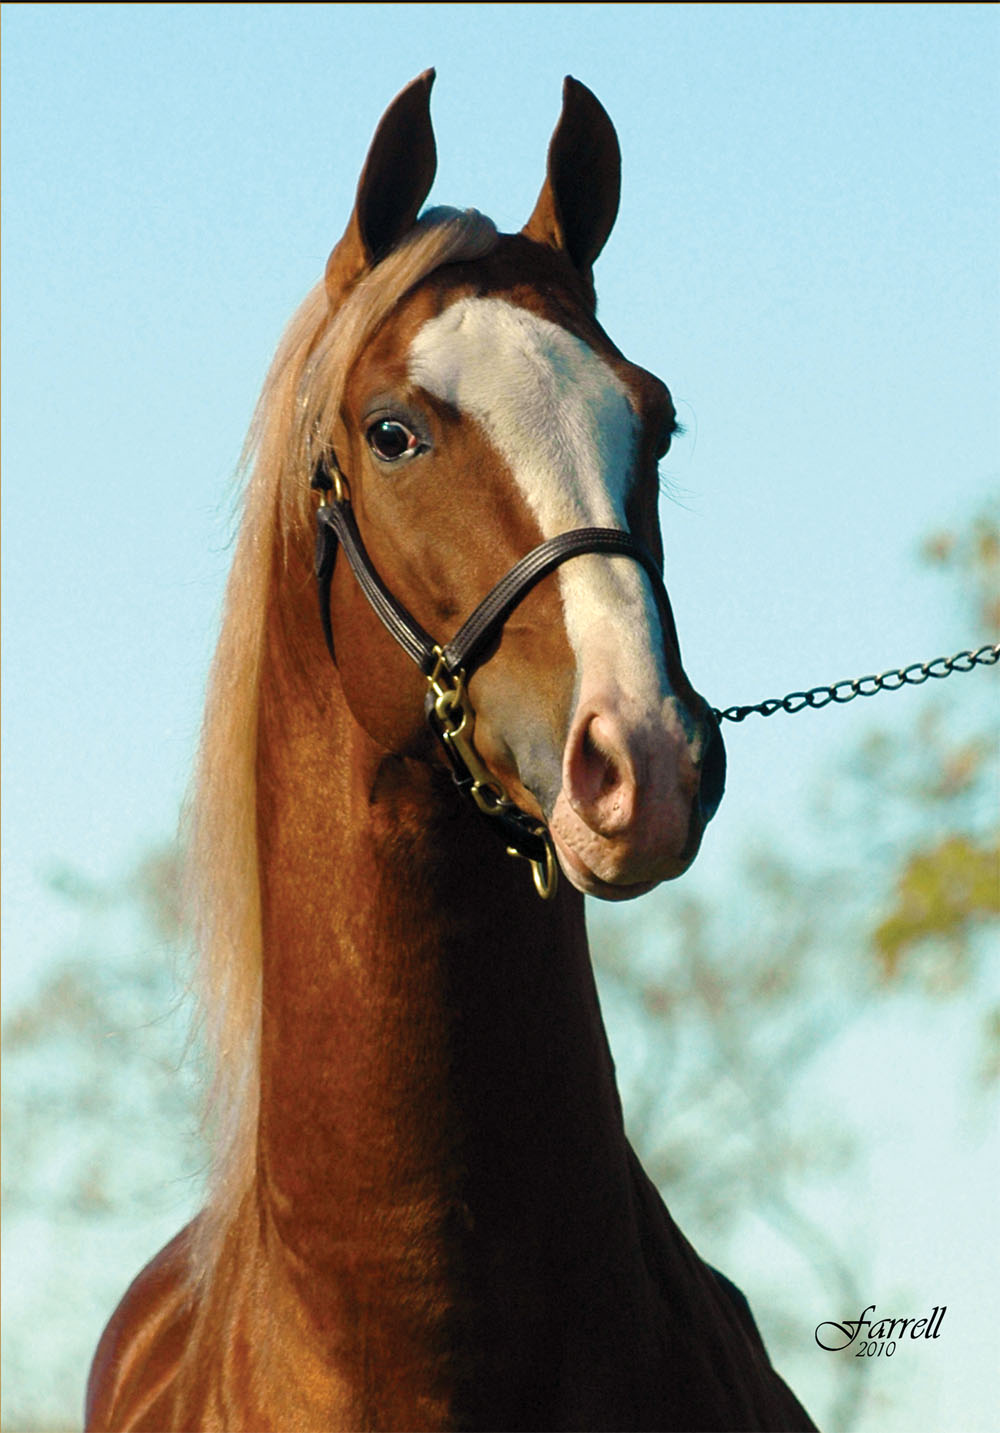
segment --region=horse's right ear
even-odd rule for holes
[[[432,185],[436,169],[436,150],[428,105],[435,72],[430,68],[409,84],[390,105],[381,120],[372,141],[359,182],[354,210],[344,235],[331,254],[326,267],[326,286],[331,306],[338,305],[347,289],[363,274],[385,257],[411,229]]]

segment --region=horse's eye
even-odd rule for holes
[[[399,421],[391,419],[381,419],[371,425],[366,435],[369,446],[378,458],[388,462],[392,462],[416,451],[420,445],[418,440],[410,430]]]
[[[673,435],[676,430],[674,422],[671,418],[669,423],[665,424],[658,438],[655,449],[655,456],[658,461],[666,455],[670,448]]]

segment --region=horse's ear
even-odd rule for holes
[[[344,235],[331,254],[326,267],[326,287],[332,305],[339,302],[347,288],[395,247],[412,227],[433,183],[436,167],[436,151],[428,104],[435,71],[429,69],[408,85],[389,106],[381,120],[372,141],[359,182],[354,210]]]
[[[618,210],[620,187],[620,153],[616,132],[604,108],[587,87],[567,75],[564,83],[562,113],[549,145],[546,178],[534,210],[522,232],[528,237],[565,252],[590,285],[592,266],[611,232]]]

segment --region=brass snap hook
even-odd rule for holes
[[[531,868],[533,882],[537,893],[544,901],[553,898],[558,886],[559,868],[550,834],[545,826],[538,825],[534,833],[544,844],[544,859],[533,858],[511,846],[507,846],[507,854],[528,860]]]

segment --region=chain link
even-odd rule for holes
[[[992,666],[1000,662],[1000,644],[982,646],[974,651],[963,651],[949,658],[937,658],[925,663],[914,663],[904,668],[891,670],[881,674],[841,680],[829,686],[819,686],[803,692],[793,692],[782,698],[766,699],[754,705],[733,706],[723,710],[713,709],[718,721],[741,722],[754,713],[768,718],[779,710],[794,714],[806,708],[819,709],[834,703],[845,704],[859,697],[869,697],[884,691],[894,691],[906,686],[918,686],[930,679],[941,679],[957,672],[967,672],[978,666]]]

